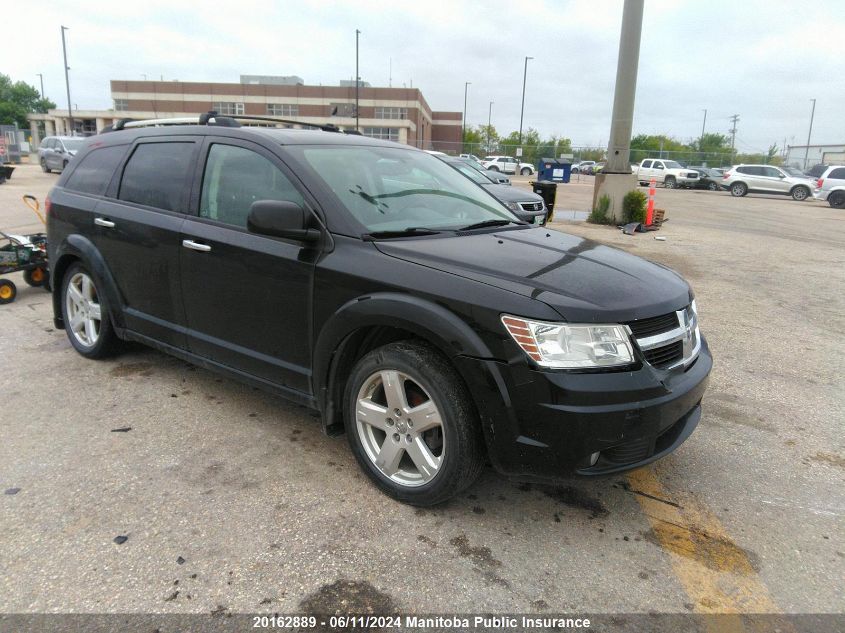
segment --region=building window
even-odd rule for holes
[[[330,108],[331,116],[344,117],[350,118],[356,116],[355,111],[355,103],[330,103]]]
[[[114,111],[128,111],[128,99],[114,99]]]
[[[395,107],[375,107],[375,119],[407,119],[407,108]]]
[[[222,115],[244,115],[244,104],[240,102],[218,102],[213,104],[213,110]]]
[[[294,104],[267,104],[267,114],[277,116],[298,116],[298,105]]]
[[[399,128],[381,127],[365,127],[362,132],[364,136],[380,139],[394,141],[399,141]]]

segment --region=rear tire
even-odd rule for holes
[[[68,165],[68,161],[64,161],[62,165],[62,171],[66,170]]]
[[[489,170],[499,172],[500,170],[497,166],[493,165],[488,168]]]
[[[532,171],[531,170],[527,168],[523,168],[520,173],[524,176],[531,175]]]
[[[802,186],[798,186],[792,189],[791,195],[794,200],[799,201],[803,201],[809,198],[811,193],[808,187]]]
[[[741,182],[731,184],[730,191],[732,196],[737,197],[742,197],[748,194],[748,188],[746,184]]]
[[[344,422],[350,447],[360,466],[375,484],[388,496],[411,505],[428,506],[440,503],[454,496],[472,484],[481,472],[484,462],[483,441],[478,418],[471,396],[457,372],[439,352],[425,343],[400,340],[374,350],[360,359],[351,372],[344,392]]]
[[[24,271],[24,280],[29,286],[36,287],[41,287],[48,283],[49,277],[48,271],[44,268],[35,268]]]
[[[840,209],[845,208],[845,192],[838,191],[830,194],[828,198],[829,205],[833,208]]]
[[[12,281],[5,279],[0,279],[0,305],[12,303],[16,299],[17,290],[16,286]]]
[[[64,323],[69,340],[78,353],[89,359],[102,359],[113,355],[117,350],[119,341],[113,327],[108,303],[105,294],[100,291],[93,276],[82,263],[74,263],[66,272],[62,280],[61,291],[61,304]]]
[[[708,185],[708,190],[713,191],[718,191],[719,189],[719,185],[715,182],[710,182]]]

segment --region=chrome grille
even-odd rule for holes
[[[684,309],[668,314],[632,322],[627,324],[635,338],[646,362],[659,369],[670,369],[680,366],[687,366],[694,361],[700,351],[700,335],[694,302]]]
[[[526,211],[541,211],[543,208],[543,202],[527,202],[525,203],[520,203],[521,208]]]

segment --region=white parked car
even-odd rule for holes
[[[509,174],[531,175],[535,172],[535,168],[531,164],[520,162],[516,159],[508,156],[487,156],[481,161],[484,168]]]
[[[798,202],[811,198],[816,182],[807,176],[795,177],[776,167],[768,165],[738,165],[730,169],[723,175],[722,188],[729,190],[733,196],[738,197],[745,196],[748,192],[789,195]]]
[[[585,160],[587,161],[580,161],[572,165],[571,172],[572,174],[584,173],[586,174],[591,173],[596,164],[596,161]]]
[[[845,208],[845,166],[832,166],[827,169],[816,182],[816,188],[814,193],[815,199],[826,201],[834,208],[841,209]]]

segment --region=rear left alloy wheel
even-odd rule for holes
[[[708,185],[708,189],[711,191],[717,191],[719,188],[718,184],[715,182],[710,182]]]
[[[63,319],[69,340],[78,353],[88,358],[96,359],[108,357],[114,352],[118,340],[112,325],[107,302],[104,295],[100,292],[92,275],[81,263],[70,266],[63,279],[61,297]]]
[[[829,195],[828,199],[829,205],[834,208],[840,209],[845,208],[845,192],[834,192]]]
[[[413,505],[428,506],[445,501],[473,483],[483,468],[483,444],[477,416],[470,396],[459,375],[439,352],[424,343],[400,341],[377,349],[364,356],[355,366],[346,385],[344,416],[347,436],[352,450],[362,469],[383,492],[396,499]]]

